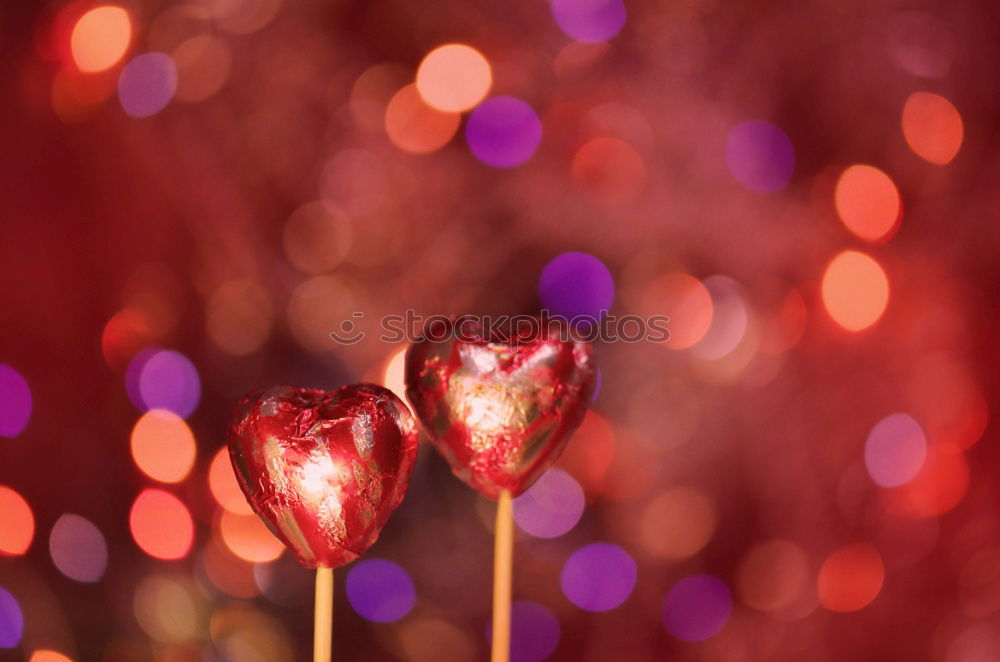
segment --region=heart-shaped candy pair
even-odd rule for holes
[[[411,476],[417,452],[417,428],[408,408],[389,389],[362,383],[330,391],[283,386],[252,392],[238,402],[229,432],[228,447],[238,481],[251,507],[307,567],[336,567],[353,561],[374,543],[387,520],[403,498]]]
[[[496,499],[505,488],[515,496],[523,492],[552,465],[583,418],[595,384],[596,368],[589,343],[570,338],[567,326],[531,324],[501,335],[467,319],[436,326],[428,336],[410,346],[406,356],[405,373],[407,396],[427,433],[459,478],[484,495]]]

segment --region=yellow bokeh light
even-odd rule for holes
[[[904,105],[902,116],[902,130],[907,143],[918,156],[931,163],[944,166],[955,157],[963,142],[964,130],[961,115],[952,103],[943,96],[927,92],[917,92],[910,95]]]
[[[256,515],[243,515],[223,510],[219,522],[219,532],[223,541],[228,549],[236,556],[246,561],[257,562],[268,562],[277,559],[282,553],[284,546],[267,528]]]
[[[885,273],[877,261],[863,253],[848,250],[840,253],[830,262],[822,279],[822,298],[826,309],[835,322],[847,330],[856,332],[868,328],[878,320],[886,309],[889,297],[889,284]]]
[[[210,465],[208,480],[211,493],[216,500],[225,510],[238,514],[249,515],[253,512],[243,493],[237,481],[227,448],[223,447],[215,455]]]
[[[143,414],[136,423],[131,434],[131,451],[136,465],[147,475],[157,481],[168,483],[180,482],[189,474],[194,464],[196,453],[196,445],[194,436],[186,422],[180,417],[170,411],[159,409],[153,409]]]
[[[41,649],[43,650],[36,650],[29,659],[29,662],[73,662],[73,660],[65,655],[51,650]]]
[[[416,77],[416,87],[421,97],[426,104],[440,111],[451,112],[463,112],[474,107],[485,98],[492,84],[492,74],[490,64],[482,54],[474,48],[461,44],[447,44],[433,50],[425,56],[418,69]]]
[[[648,555],[659,560],[679,560],[689,558],[701,550],[711,538],[716,528],[716,514],[712,503],[706,495],[696,489],[684,487],[676,487],[659,495],[648,504],[640,515],[639,544]]]
[[[417,154],[431,153],[438,150],[448,143],[458,130],[460,123],[460,117],[457,113],[441,111],[426,104],[421,98],[414,84],[403,86],[393,97],[386,108],[385,119],[385,129],[389,138],[395,146],[404,151]]]
[[[860,238],[872,242],[882,241],[890,237],[897,228],[901,212],[901,201],[899,193],[891,178],[881,170],[872,166],[860,164],[851,166],[844,170],[837,182],[835,190],[835,204],[838,215],[848,230]]]
[[[74,62],[81,71],[91,73],[107,70],[119,62],[125,54],[131,41],[132,29],[129,15],[123,8],[114,6],[101,6],[86,12],[76,23],[71,33],[70,48]]]
[[[24,554],[30,546],[35,530],[34,518],[28,502],[17,492],[10,488],[0,485],[0,556],[6,555],[15,556]]]

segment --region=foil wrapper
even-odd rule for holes
[[[448,329],[436,328],[433,335],[412,344],[406,354],[405,368],[406,394],[425,431],[457,477],[487,497],[496,499],[504,488],[518,495],[532,485],[556,460],[585,415],[594,387],[597,372],[590,343],[564,339],[558,330],[539,325],[525,333],[499,336],[476,324],[462,323],[460,330],[453,322]]]
[[[406,492],[415,462],[418,442],[415,422],[407,406],[389,390],[372,384],[350,385],[331,391],[281,386],[255,391],[243,397],[235,408],[228,435],[230,457],[240,485],[250,505],[270,529],[307,567],[337,567],[355,560],[371,546]]]

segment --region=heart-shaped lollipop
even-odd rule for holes
[[[332,391],[280,386],[248,393],[236,406],[228,437],[230,456],[240,485],[250,505],[270,529],[308,567],[333,568],[353,561],[373,544],[392,512],[400,504],[409,482],[417,453],[416,425],[408,408],[389,390],[372,384],[349,385]]]
[[[534,324],[501,336],[468,319],[433,329],[433,337],[427,336],[409,347],[404,365],[407,395],[427,433],[458,477],[481,493],[495,500],[505,488],[516,496],[528,488],[556,459],[584,416],[595,382],[596,368],[589,343],[561,337],[568,329]]]

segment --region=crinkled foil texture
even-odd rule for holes
[[[235,409],[228,436],[228,447],[238,481],[251,507],[306,567],[336,567],[353,561],[374,543],[391,514],[401,502],[411,478],[418,445],[416,424],[406,405],[389,390],[376,385],[360,384],[329,391],[281,386],[255,391],[243,397]]]
[[[455,475],[482,494],[495,499],[506,488],[516,496],[532,485],[557,458],[584,416],[594,388],[596,369],[589,343],[565,340],[543,330],[534,337],[500,341],[484,332],[473,338],[468,332],[440,341],[425,339],[412,344],[406,355],[407,396],[430,439],[449,463]]]

